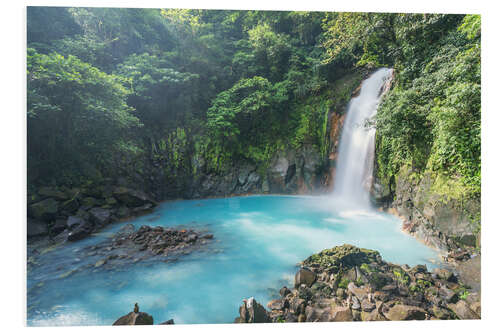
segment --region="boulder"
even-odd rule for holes
[[[90,208],[95,206],[98,205],[98,200],[96,198],[90,197],[86,197],[81,200],[81,204],[86,207],[88,207]]]
[[[66,222],[66,225],[69,230],[73,230],[74,229],[78,226],[82,224],[86,223],[86,221],[84,218],[77,216],[69,216]]]
[[[150,315],[144,312],[131,312],[121,317],[113,323],[113,326],[122,325],[153,325],[153,317]]]
[[[456,314],[458,318],[463,319],[480,319],[480,316],[473,311],[471,309],[467,304],[465,301],[461,300],[454,304],[449,304],[448,307],[451,310]]]
[[[42,221],[39,221],[34,219],[28,218],[27,221],[27,235],[28,237],[32,237],[43,236],[48,234],[48,228],[46,223]]]
[[[60,209],[69,213],[73,213],[77,211],[79,207],[79,204],[77,200],[75,199],[72,199],[65,201],[62,203],[61,204]]]
[[[285,297],[287,295],[291,293],[291,291],[285,286],[281,288],[279,292],[281,297]]]
[[[438,278],[443,280],[451,282],[455,282],[457,281],[456,278],[452,272],[446,269],[442,268],[438,268],[434,269],[434,272]]]
[[[443,285],[438,291],[438,295],[448,303],[455,303],[458,301],[458,297],[457,293]]]
[[[38,194],[42,197],[49,198],[53,198],[57,200],[62,201],[69,199],[69,195],[66,193],[57,189],[48,187],[43,187],[39,189]]]
[[[91,234],[93,230],[93,226],[90,222],[77,217],[75,217],[79,220],[74,220],[67,237],[67,240],[72,241],[74,241],[82,239],[86,237]],[[80,222],[77,225],[76,221]],[[69,217],[68,220],[69,221],[71,217]]]
[[[110,223],[111,221],[111,214],[110,210],[97,207],[96,207],[89,210],[90,219],[94,224],[99,226],[101,227],[106,225]]]
[[[175,324],[174,321],[174,319],[170,319],[166,321],[159,324],[160,325],[171,325]]]
[[[120,206],[117,210],[116,212],[116,216],[119,218],[124,218],[130,216],[130,209],[128,207],[124,206]]]
[[[153,204],[155,203],[150,199],[148,197],[144,192],[138,190],[134,190],[124,187],[118,187],[114,189],[113,194],[114,197],[121,202],[130,207],[139,207],[148,203]]]
[[[411,320],[422,320],[426,319],[426,311],[419,307],[401,304],[397,304],[392,307],[385,315],[388,319],[392,321]]]
[[[59,218],[60,219],[56,219],[54,223],[50,228],[51,234],[58,234],[67,228],[67,221],[68,220]]]
[[[267,323],[271,322],[269,315],[263,306],[254,300],[253,296],[247,300],[243,300],[243,305],[239,308],[240,317],[235,318],[235,323]]]
[[[307,269],[301,269],[296,273],[295,278],[295,286],[296,288],[302,284],[304,284],[308,287],[311,287],[314,282],[315,282],[316,278],[316,274],[313,272]]]
[[[353,317],[351,309],[348,307],[339,307],[341,306],[333,308],[330,312],[330,316],[328,321],[339,322],[349,321],[353,321]]]
[[[30,215],[36,219],[40,220],[49,221],[53,219],[56,215],[60,206],[56,200],[52,198],[49,198],[33,204],[29,207],[29,211]]]

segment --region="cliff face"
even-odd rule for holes
[[[335,170],[340,136],[345,117],[345,109],[352,96],[358,91],[361,81],[368,75],[368,70],[357,70],[346,74],[334,81],[327,90],[312,96],[305,97],[294,105],[294,109],[291,113],[308,124],[301,133],[291,133],[292,137],[280,136],[280,147],[263,162],[257,162],[249,160],[235,160],[231,157],[221,170],[214,171],[210,165],[214,161],[208,161],[202,150],[196,149],[195,145],[184,141],[173,145],[173,149],[181,148],[174,154],[177,160],[173,161],[172,149],[165,149],[161,152],[151,153],[151,158],[146,169],[146,192],[152,193],[157,200],[177,198],[193,198],[216,197],[246,194],[306,194],[330,191],[333,187],[333,177]],[[219,160],[218,155],[212,158]]]
[[[393,213],[403,218],[403,229],[431,246],[446,252],[466,248],[480,247],[480,235],[477,223],[474,218],[480,211],[480,198],[467,200],[444,193],[439,188],[442,182],[451,181],[437,178],[429,173],[419,174],[408,167],[400,169],[398,175],[385,184],[376,177],[372,189],[373,200],[376,204]]]

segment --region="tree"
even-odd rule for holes
[[[92,165],[98,169],[109,165],[112,154],[123,148],[123,142],[129,139],[127,130],[141,125],[139,121],[133,114],[133,109],[126,104],[126,98],[130,91],[124,87],[124,80],[118,76],[106,74],[73,56],[65,57],[56,53],[46,55],[37,53],[34,49],[28,49],[27,69],[28,121],[28,168],[31,174],[38,174],[47,179],[59,179],[71,174],[75,175],[85,173],[86,165]]]

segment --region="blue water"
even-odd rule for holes
[[[253,296],[264,305],[277,295],[277,290],[284,285],[291,287],[297,263],[320,250],[347,243],[380,251],[384,260],[400,264],[425,264],[432,269],[438,262],[438,253],[400,231],[402,222],[394,216],[370,210],[363,211],[335,202],[329,197],[301,196],[252,196],[221,199],[191,200],[163,202],[152,214],[127,222],[113,224],[102,232],[82,241],[66,245],[41,255],[38,265],[28,271],[28,325],[38,326],[73,325],[110,325],[119,317],[131,311],[134,303],[138,302],[141,310],[151,314],[157,324],[173,317],[176,324],[202,323],[231,323],[238,314],[238,308],[244,298]],[[153,261],[131,264],[124,269],[94,269],[95,257],[88,258],[80,254],[83,247],[101,242],[128,222],[137,226],[144,225],[179,226],[202,229],[214,234],[214,240],[203,251],[182,257],[176,262]],[[65,278],[64,273],[77,270]]]

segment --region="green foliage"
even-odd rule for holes
[[[393,274],[395,278],[396,282],[402,285],[408,285],[409,283],[409,277],[402,269],[396,268],[393,270]]]
[[[255,163],[262,175],[276,152],[312,145],[324,157],[328,149],[328,117],[331,112],[341,113],[367,69],[392,65],[396,71],[395,85],[380,107],[375,124],[377,128],[376,149],[379,176],[387,183],[408,165],[417,178],[428,172],[435,178],[434,191],[463,198],[480,195],[480,15],[293,12],[159,9],[28,7],[28,155],[30,179],[69,181],[119,173],[144,173],[147,163],[155,160],[164,170],[165,178],[182,192],[182,179],[197,177],[203,172],[222,173],[241,161]]]
[[[376,117],[377,137],[377,155],[379,175],[383,180],[397,175],[403,165],[411,165],[412,169],[421,174],[428,172],[433,175],[434,184],[433,189],[438,193],[449,197],[464,198],[478,197],[480,193],[481,179],[481,148],[480,133],[481,129],[480,46],[478,37],[471,39],[471,36],[479,36],[479,29],[474,18],[467,15],[460,26],[435,42],[437,45],[430,54],[427,47],[423,55],[416,57],[425,59],[423,69],[418,77],[407,84],[408,72],[399,73],[399,83],[386,97],[380,107]],[[418,38],[435,34],[435,25],[448,25],[450,18],[439,16],[433,18],[423,18],[413,22],[417,27],[399,28],[399,33],[405,36],[417,34]],[[413,51],[408,54],[408,59],[403,55],[399,62],[407,67],[414,63]],[[439,186],[440,176],[447,187]],[[429,25],[428,20],[434,22]],[[429,28],[432,32],[425,32]]]
[[[48,55],[40,54],[33,49],[28,49],[27,69],[28,93],[28,146],[29,172],[34,171],[46,177],[55,176],[64,172],[82,171],[82,166],[90,160],[103,164],[108,163],[114,150],[109,148],[111,144],[118,151],[123,145],[118,142],[126,139],[129,128],[138,127],[142,124],[132,113],[133,109],[126,104],[126,98],[130,91],[123,86],[125,82],[120,77],[106,74],[73,56],[65,57],[56,53]],[[78,155],[73,151],[78,146]],[[44,162],[41,166],[37,162]]]

